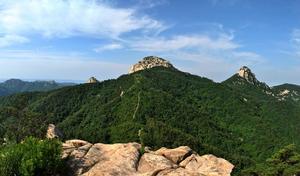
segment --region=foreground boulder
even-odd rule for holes
[[[197,176],[229,176],[234,166],[229,162],[224,159],[209,155],[200,156],[188,147],[184,146],[173,149],[162,148],[156,151],[148,151],[141,155],[141,145],[137,143],[111,144],[101,144],[103,143],[92,144],[88,142],[80,140],[68,140],[63,145],[63,155],[72,171],[69,175],[88,176],[168,176],[182,176],[186,175]]]

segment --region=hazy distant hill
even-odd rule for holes
[[[55,123],[64,133],[66,138],[78,138],[92,142],[113,143],[117,142],[142,141],[145,145],[157,148],[162,146],[171,147],[187,145],[201,154],[210,153],[225,158],[230,161],[236,166],[235,173],[264,161],[280,148],[292,143],[300,146],[300,105],[293,100],[280,98],[278,88],[272,88],[256,79],[250,69],[243,67],[230,78],[222,83],[216,83],[206,78],[179,71],[172,66],[166,67],[160,64],[166,61],[151,63],[147,57],[146,62],[142,61],[133,67],[138,70],[122,76],[116,79],[67,87],[47,92],[24,93],[0,98],[0,138],[5,137],[19,141],[29,135],[43,137],[48,123]],[[154,68],[150,68],[147,64],[151,64]],[[17,83],[18,86],[24,83]]]
[[[2,83],[0,83],[0,96],[13,94],[16,93],[24,92],[43,91],[47,91],[67,86],[76,85],[73,83],[58,83],[54,81],[35,81],[33,82],[23,81],[19,79],[10,79]]]

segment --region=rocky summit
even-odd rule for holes
[[[92,77],[88,79],[87,82],[88,83],[98,83],[99,81],[94,77]]]
[[[174,68],[172,64],[168,61],[159,57],[153,56],[149,56],[144,58],[140,61],[136,64],[135,64],[130,68],[129,73],[130,74],[139,71],[155,67],[160,67],[158,66],[169,68]]]
[[[193,176],[229,176],[234,166],[229,162],[224,159],[211,155],[206,155],[200,156],[196,153],[186,146],[183,146],[173,149],[162,148],[156,151],[146,150],[142,153],[142,146],[137,143],[101,144],[103,143],[92,144],[82,140],[68,140],[63,145],[63,158],[67,159],[67,162],[71,169],[74,175],[83,176],[111,176],[115,175],[126,176],[182,176],[186,175]]]
[[[252,72],[248,67],[244,66],[240,68],[237,74],[241,77],[248,81],[249,83],[254,84],[258,83],[259,82],[256,78],[254,73],[252,73]]]

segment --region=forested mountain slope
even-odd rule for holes
[[[42,93],[28,93],[9,96],[0,98],[0,139],[7,138],[19,141],[26,136],[31,135],[42,137],[48,124],[54,122],[64,133],[66,139],[78,138],[93,142],[109,143],[139,141],[150,147],[157,148],[162,146],[173,147],[187,145],[201,154],[210,153],[225,158],[233,163],[236,167],[236,173],[257,163],[262,162],[280,148],[289,144],[294,143],[299,146],[300,140],[299,136],[300,130],[300,109],[298,104],[290,100],[280,101],[276,95],[274,90],[265,84],[253,79],[247,79],[239,74],[235,75],[222,83],[216,83],[208,79],[182,72],[176,69],[157,66],[150,69],[146,69],[121,76],[117,79],[109,80],[97,83],[83,84]]]

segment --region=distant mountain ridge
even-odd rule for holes
[[[23,92],[45,91],[53,90],[55,89],[62,88],[62,87],[75,85],[75,83],[58,83],[52,80],[50,81],[35,81],[31,82],[27,81],[24,81],[20,79],[10,79],[0,83],[0,96],[10,95],[11,94]]]
[[[255,75],[248,67],[244,66],[240,68],[238,72],[231,77],[224,81],[222,83],[234,88],[238,89],[243,92],[256,92],[256,94],[260,94],[260,93],[275,97],[278,101],[282,101],[291,100],[296,102],[300,101],[300,87],[299,85],[291,84],[284,83],[286,84],[284,84],[271,87],[267,85],[267,84],[256,79]]]

